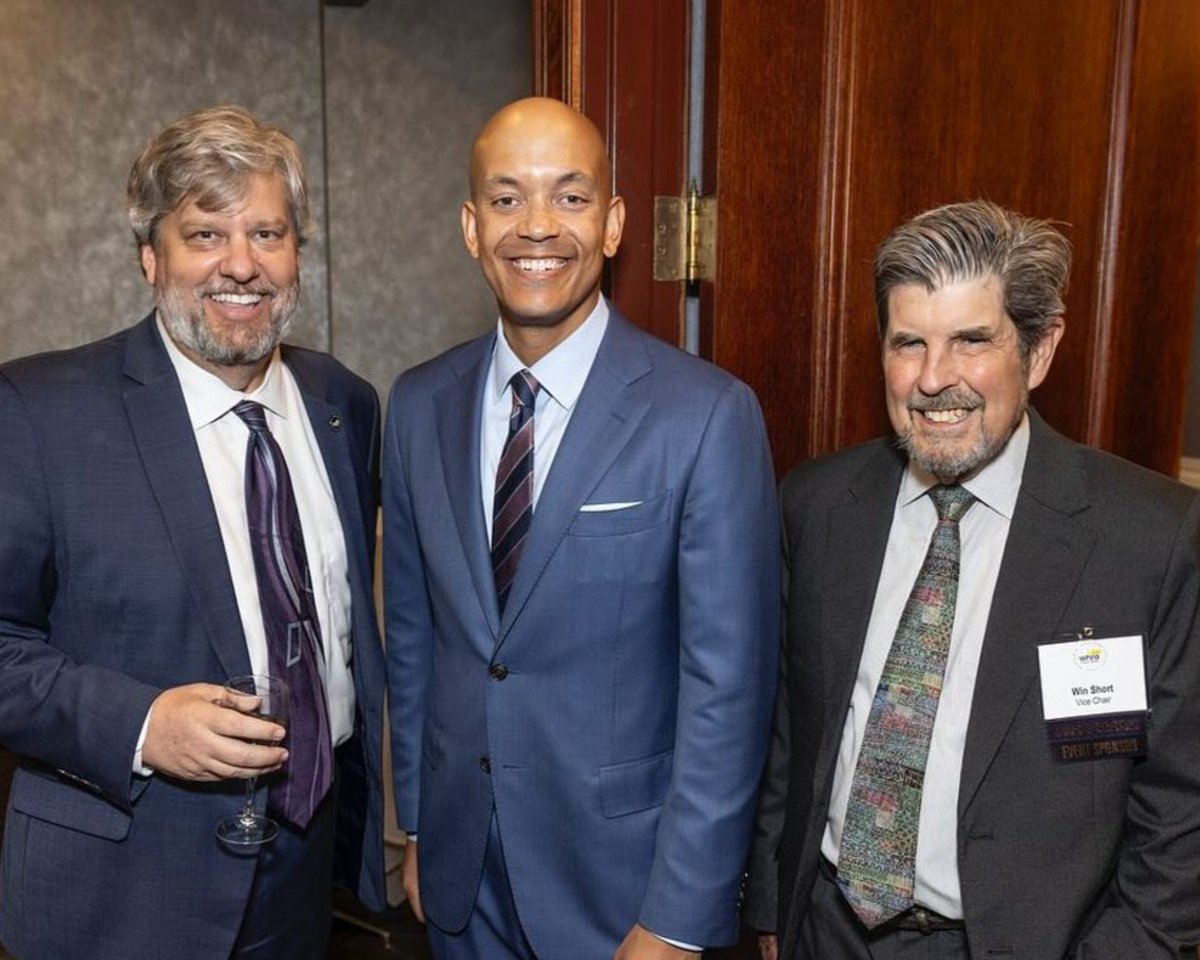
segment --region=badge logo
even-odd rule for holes
[[[1078,669],[1085,670],[1094,670],[1102,667],[1108,657],[1103,645],[1095,640],[1086,640],[1075,645],[1072,655],[1073,662]]]

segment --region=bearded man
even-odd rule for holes
[[[1028,403],[1049,372],[1061,336],[1070,256],[1067,240],[1049,223],[978,201],[937,207],[896,228],[876,252],[875,289],[887,410],[895,435],[797,466],[781,487],[788,575],[785,656],[771,757],[760,804],[746,911],[767,960],[961,960],[1008,957],[1024,960],[1177,960],[1200,939],[1200,740],[1200,499],[1194,490],[1057,434]]]
[[[75,349],[17,360],[0,371],[0,742],[19,756],[8,809],[0,886],[0,939],[21,960],[180,958],[324,958],[334,875],[374,908],[383,906],[380,753],[383,671],[371,593],[378,445],[378,400],[371,387],[326,355],[281,345],[298,303],[300,248],[308,228],[308,200],[299,152],[291,138],[237,107],[193,111],[158,133],[135,162],[128,183],[129,212],[144,275],[155,291],[156,311],[129,329]],[[229,707],[222,683],[247,673],[280,675],[291,692],[288,728]],[[278,825],[268,843],[234,845],[217,838],[216,825],[237,813],[249,777],[258,777],[253,805]]]

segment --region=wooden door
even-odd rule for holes
[[[1059,430],[1167,473],[1178,470],[1200,209],[1200,4],[1190,0],[707,0],[706,189],[719,199],[716,280],[702,285],[702,353],[749,382],[762,399],[778,467],[886,432],[870,270],[873,249],[894,225],[933,205],[980,196],[1060,224],[1075,248],[1066,331],[1052,374],[1033,400]],[[536,47],[542,67],[557,60],[573,87],[541,81],[542,92],[573,95],[606,132],[616,152],[617,184],[645,220],[651,209],[626,189],[636,170],[654,169],[666,141],[623,137],[622,115],[673,113],[677,101],[686,58],[671,31],[687,32],[682,0],[537,0],[544,24],[556,14],[576,32],[543,33]],[[647,252],[635,242],[614,266],[613,293],[620,307],[660,335],[676,340],[675,327],[660,321],[672,299],[650,282],[621,286],[622,272],[649,271]],[[656,70],[615,69],[621,51],[640,42]],[[650,32],[637,30],[633,9],[655,11]]]

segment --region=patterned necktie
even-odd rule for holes
[[[268,428],[263,408],[253,401],[242,401],[233,408],[250,430],[247,449],[245,491],[251,544],[267,641],[270,674],[287,681],[289,705],[287,746],[290,754],[281,778],[271,785],[268,796],[271,807],[293,824],[305,828],[332,783],[332,748],[326,700],[318,663],[322,646],[300,520],[290,476],[281,450]]]
[[[510,379],[513,402],[509,420],[509,431],[497,470],[494,500],[491,557],[500,612],[503,613],[516,573],[525,538],[531,522],[533,510],[534,408],[540,385],[528,370],[521,370]]]
[[[958,522],[976,500],[964,487],[937,486],[929,491],[939,518],[924,560],[902,614],[870,710],[850,794],[839,854],[838,883],[851,907],[868,928],[874,928],[912,907],[917,843],[924,773],[951,639],[958,585],[960,546]]]

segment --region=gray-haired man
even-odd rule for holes
[[[280,345],[296,305],[308,206],[299,154],[290,137],[236,107],[194,111],[158,133],[135,163],[129,181],[129,210],[143,272],[155,291],[157,310],[138,324],[97,343],[0,366],[0,741],[19,756],[7,818],[0,885],[0,939],[22,960],[125,960],[159,958],[324,959],[334,874],[373,906],[383,906],[379,763],[383,672],[371,592],[378,444],[378,402],[372,388],[326,355]],[[225,707],[222,684],[233,675],[285,675],[291,690],[289,729]],[[279,824],[278,836],[264,845],[235,847],[217,840],[216,825],[239,811],[245,778],[259,775],[255,805]]]
[[[875,276],[887,406],[896,435],[799,466],[783,483],[789,575],[786,660],[771,759],[760,806],[746,919],[760,930],[763,956],[825,960],[1015,957],[1023,960],[1175,958],[1200,935],[1200,512],[1195,491],[1059,436],[1027,405],[1028,393],[1045,379],[1064,329],[1062,298],[1070,265],[1068,243],[1052,226],[979,201],[930,210],[894,231],[877,252]]]

